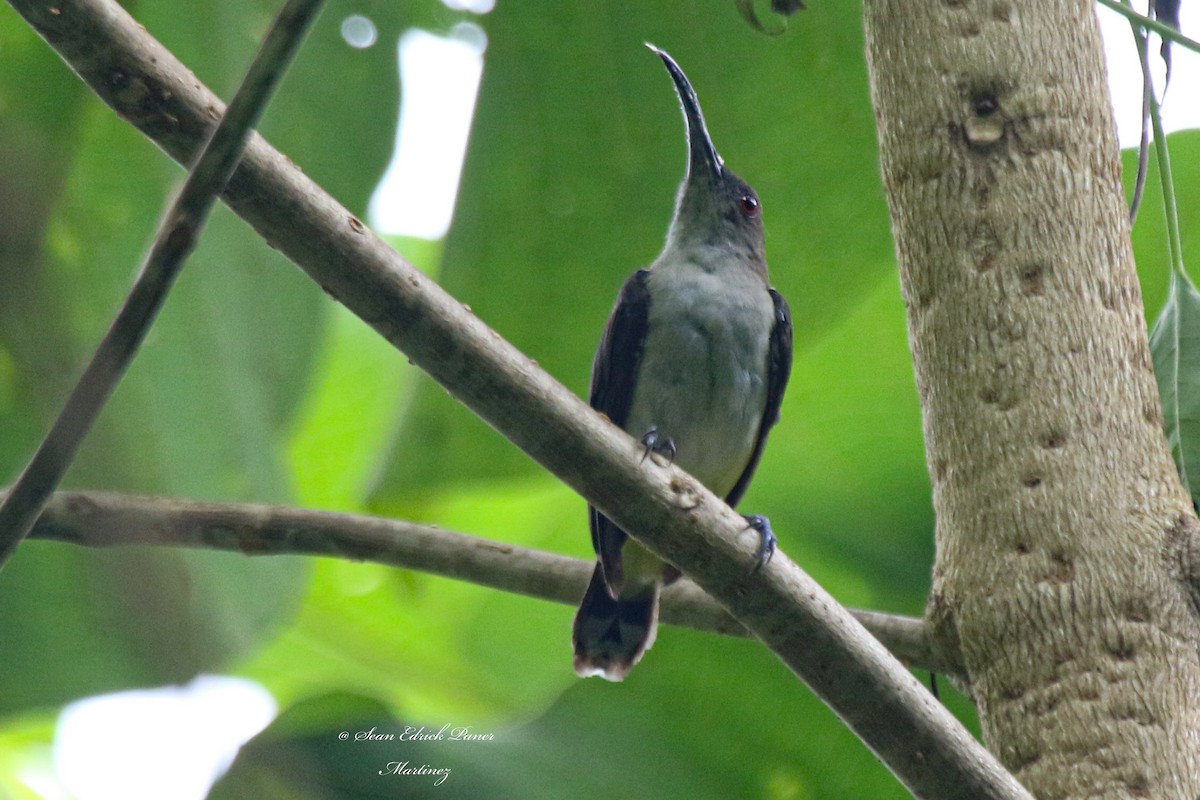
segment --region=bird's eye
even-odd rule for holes
[[[749,217],[755,216],[759,211],[760,204],[757,198],[752,194],[743,194],[739,199],[739,207],[744,216]]]

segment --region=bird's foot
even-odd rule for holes
[[[758,551],[758,560],[753,571],[756,572],[769,563],[776,549],[777,540],[769,521],[765,516],[756,514],[752,515],[745,515],[744,518],[749,528],[754,530],[760,535],[760,543]]]
[[[644,448],[642,459],[643,463],[651,453],[667,456],[669,463],[673,463],[676,455],[676,446],[670,437],[661,437],[656,426],[651,426],[639,440]]]

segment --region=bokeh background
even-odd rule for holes
[[[585,396],[591,355],[620,283],[659,252],[685,162],[682,120],[668,78],[643,41],[668,49],[691,76],[721,154],[762,196],[772,280],[793,307],[797,344],[791,391],[743,510],[768,514],[786,552],[846,605],[919,615],[930,580],[933,519],[892,244],[878,170],[858,3],[814,3],[775,38],[753,31],[728,3],[500,3],[471,10],[434,0],[330,0],[262,123],[262,133],[357,215],[364,216],[394,153],[400,91],[396,45],[405,31],[427,30],[482,55],[483,70],[456,207],[447,233],[417,224],[390,238],[403,253],[572,390]],[[757,643],[664,627],[653,650],[622,686],[577,679],[570,670],[570,608],[406,571],[334,560],[131,549],[103,552],[31,540],[0,574],[0,798],[203,797],[222,756],[201,756],[201,738],[222,740],[224,759],[265,724],[210,795],[217,798],[493,797],[902,798],[908,793],[805,687]],[[423,521],[498,540],[591,558],[583,502],[418,372],[224,209],[219,207],[147,341],[71,470],[67,486],[212,500],[270,502]],[[126,291],[181,169],[100,103],[6,5],[0,23],[0,484],[19,473]],[[260,0],[126,2],[138,20],[222,96],[230,97],[279,3]],[[1158,181],[1152,170],[1134,240],[1150,320],[1163,302],[1168,271]],[[1200,133],[1171,136],[1188,263],[1200,256]],[[159,715],[136,716],[132,699],[63,743],[84,697],[173,685],[175,694],[140,695]],[[372,216],[381,228],[407,229],[384,205],[437,206],[456,176],[428,184],[406,172]],[[340,741],[340,732],[452,726],[493,735],[486,742]],[[447,780],[377,774],[395,761],[452,770]],[[200,691],[197,675],[233,677],[225,705]],[[969,702],[943,684],[943,700],[971,726]],[[201,774],[192,789],[168,781],[189,769]],[[411,68],[435,76],[446,67],[426,59]],[[221,712],[195,716],[196,702]]]

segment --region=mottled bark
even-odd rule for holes
[[[1197,617],[1182,578],[1182,549],[1196,522],[1166,447],[1132,252],[1101,44],[1090,1],[1017,2],[1013,0],[867,0],[867,41],[885,184],[891,208],[937,517],[937,558],[928,613],[938,641],[961,650],[988,745],[1038,798],[1195,798],[1200,795],[1200,671]]]

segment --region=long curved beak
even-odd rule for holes
[[[717,152],[707,129],[701,108],[693,88],[687,77],[674,59],[663,50],[647,42],[646,46],[661,58],[672,79],[681,104],[686,123],[689,153],[689,173],[699,170],[717,177],[723,174],[723,160]]]

